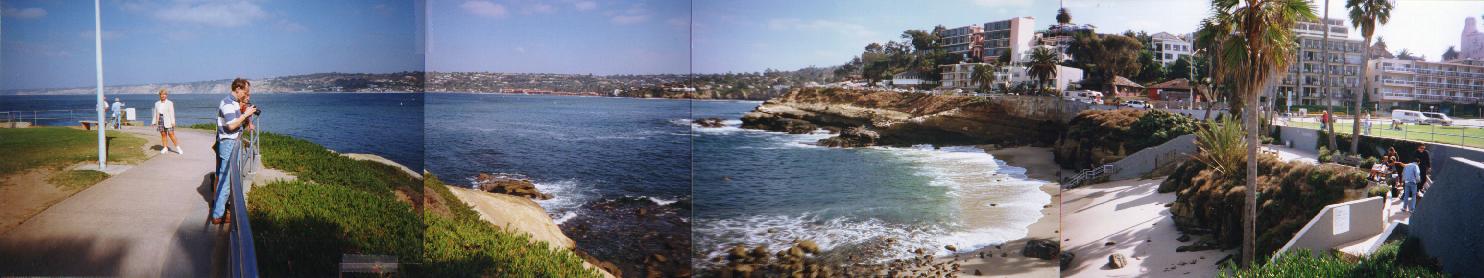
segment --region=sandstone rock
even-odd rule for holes
[[[699,119],[693,120],[693,123],[706,128],[715,128],[724,127],[723,120],[719,118],[705,118],[703,119]]]
[[[833,147],[839,147],[846,148],[875,146],[880,139],[880,135],[877,132],[865,129],[864,127],[855,127],[844,130],[837,136],[819,140],[817,144],[822,146]]]
[[[494,193],[511,195],[540,200],[552,199],[551,195],[540,192],[531,181],[514,176],[485,173],[480,173],[476,178],[474,182],[475,187],[483,191]]]
[[[1071,266],[1071,264],[1075,258],[1075,254],[1071,252],[1064,252],[1060,254],[1059,259],[1060,260],[1059,265],[1060,269],[1064,270]]]
[[[1108,261],[1107,266],[1114,269],[1118,269],[1122,268],[1127,265],[1126,258],[1121,254],[1113,254],[1108,257]]]
[[[957,252],[958,250],[956,246],[952,245],[946,245],[944,248],[949,251],[952,252]]]
[[[1060,252],[1060,248],[1058,243],[1054,241],[1045,239],[1037,239],[1035,240],[1028,241],[1022,251],[1022,256],[1038,258],[1045,260],[1051,260],[1057,258]]]

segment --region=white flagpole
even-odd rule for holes
[[[106,170],[106,150],[107,152],[105,129],[107,125],[105,123],[105,109],[107,106],[103,92],[102,52],[101,35],[101,17],[100,0],[95,0],[95,53],[96,91],[98,107],[97,112],[98,134],[98,163],[100,172]]]

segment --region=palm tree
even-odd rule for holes
[[[1215,105],[1214,101],[1218,84],[1226,84],[1229,75],[1228,68],[1221,58],[1222,51],[1221,46],[1224,42],[1232,37],[1234,32],[1231,15],[1224,12],[1216,12],[1209,18],[1203,20],[1195,36],[1195,46],[1207,55],[1208,74],[1209,78],[1206,115],[1202,118],[1203,122],[1209,118],[1211,108]]]
[[[1031,76],[1039,80],[1038,86],[1038,90],[1046,89],[1048,80],[1056,78],[1056,68],[1060,61],[1060,54],[1049,47],[1039,47],[1032,49],[1029,57],[1027,73]]]
[[[1258,97],[1268,80],[1291,65],[1296,56],[1297,44],[1293,27],[1300,21],[1315,20],[1314,8],[1304,0],[1212,0],[1213,15],[1212,20],[1227,21],[1233,28],[1234,33],[1220,44],[1220,55],[1213,55],[1221,60],[1226,73],[1230,74],[1245,105],[1243,120],[1247,131],[1247,147],[1245,179],[1245,205],[1243,211],[1243,248],[1242,265],[1252,267],[1256,256],[1257,174],[1257,149],[1260,143],[1258,125]]]
[[[1060,8],[1056,16],[1056,19],[1059,24],[1067,24],[1071,22],[1071,16],[1066,8]]]
[[[1388,0],[1348,0],[1346,6],[1349,10],[1349,18],[1353,27],[1359,29],[1364,39],[1365,46],[1371,45],[1371,39],[1378,26],[1388,23],[1393,4]],[[1356,109],[1354,115],[1355,119],[1352,128],[1352,135],[1360,134],[1360,112],[1364,104],[1361,96],[1368,93],[1365,88],[1369,88],[1370,78],[1361,78],[1364,85],[1360,93],[1354,96]],[[1358,155],[1358,136],[1351,140],[1350,152]],[[1368,76],[1370,66],[1361,66],[1361,77]],[[1366,55],[1362,55],[1362,65],[1367,65],[1370,59],[1369,50]],[[1449,51],[1453,50],[1450,45]]]
[[[971,80],[978,83],[981,90],[988,92],[990,88],[995,80],[994,72],[996,71],[997,65],[993,63],[988,63],[981,65],[973,66]]]

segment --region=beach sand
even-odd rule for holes
[[[1064,232],[1063,251],[1075,254],[1072,265],[1061,274],[1065,277],[1215,277],[1218,270],[1216,262],[1237,250],[1222,251],[1176,252],[1177,247],[1196,243],[1203,237],[1193,236],[1187,243],[1176,240],[1182,235],[1176,229],[1172,216],[1165,205],[1177,199],[1174,193],[1156,193],[1161,178],[1152,180],[1127,180],[1088,185],[1063,192],[1066,201],[1062,215]],[[1119,270],[1108,267],[1109,256],[1116,253],[1126,256],[1127,265]]]
[[[1028,233],[1026,237],[997,245],[937,258],[937,263],[956,261],[962,266],[959,275],[969,277],[1059,277],[1057,261],[1022,256],[1021,251],[1028,242],[1035,239],[1060,240],[1059,228],[1061,204],[1060,192],[1056,176],[1061,169],[1054,162],[1050,148],[1028,147],[985,150],[997,159],[1002,160],[1013,166],[1027,168],[1027,177],[1048,182],[1039,188],[1052,196],[1051,205],[1041,210],[1042,216],[1038,221],[1028,226]],[[980,259],[979,253],[984,253],[985,257]],[[975,276],[976,269],[981,275]]]

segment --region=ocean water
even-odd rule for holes
[[[945,252],[942,246],[952,244],[963,250],[1025,237],[1028,225],[1039,219],[1042,206],[1050,203],[1050,196],[1038,188],[1045,182],[1026,179],[1024,168],[1013,167],[974,147],[855,148],[843,149],[814,146],[815,141],[832,136],[823,132],[798,135],[738,128],[742,114],[755,108],[760,102],[728,101],[694,101],[693,118],[724,118],[726,127],[704,128],[694,125],[694,238],[698,268],[736,244],[768,245],[771,251],[788,247],[796,239],[813,240],[824,249],[853,250],[858,257],[879,260],[902,258],[916,248]],[[890,238],[900,242],[887,250],[867,247]]]
[[[538,201],[580,249],[600,259],[616,263],[626,274],[641,275],[645,255],[660,253],[675,261],[688,261],[691,248],[689,219],[691,139],[689,126],[676,124],[671,121],[690,117],[690,101],[529,95],[433,93],[427,95],[426,118],[427,162],[429,170],[448,183],[467,185],[480,173],[520,175],[532,180],[541,191],[555,196],[551,199]]]
[[[377,94],[353,93],[255,93],[252,98],[264,111],[259,123],[262,130],[288,135],[314,142],[341,153],[367,153],[382,156],[413,169],[423,169],[423,93]],[[0,96],[0,111],[22,111],[27,119],[33,112],[40,118],[50,118],[38,122],[39,125],[77,125],[79,120],[97,120],[93,108],[97,99],[95,95],[61,95],[57,96]],[[169,96],[176,106],[177,124],[183,127],[191,124],[215,122],[215,106],[226,94],[177,94]],[[158,95],[148,94],[108,95],[109,104],[115,96],[121,98],[126,107],[136,108],[137,120],[148,123],[153,105],[158,99]]]

